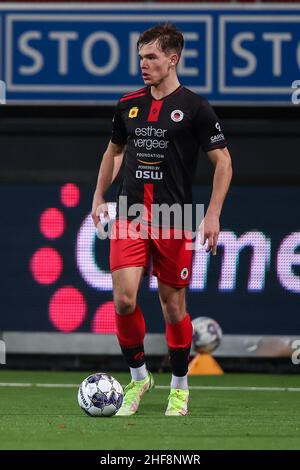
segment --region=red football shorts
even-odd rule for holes
[[[143,266],[148,274],[151,257],[153,266],[152,273],[163,283],[178,288],[187,287],[190,281],[193,249],[188,249],[191,245],[191,240],[180,230],[172,228],[168,229],[169,239],[162,238],[167,234],[166,229],[149,227],[144,224],[134,224],[128,220],[116,220],[112,229],[112,235],[110,241],[110,266],[111,272],[123,268],[134,266]]]

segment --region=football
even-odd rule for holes
[[[78,403],[82,410],[89,415],[95,417],[109,417],[114,415],[118,411],[122,404],[124,395],[122,387],[118,381],[108,374],[102,373],[95,373],[84,379],[79,388],[78,393]]]
[[[222,337],[222,331],[220,326],[214,319],[207,317],[197,317],[192,321],[193,329],[193,345],[196,352],[203,353],[210,353],[216,349],[220,344]]]

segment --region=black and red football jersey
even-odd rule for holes
[[[179,86],[174,92],[159,100],[154,99],[151,94],[151,87],[146,87],[123,96],[119,101],[114,115],[111,141],[116,144],[126,144],[123,179],[118,195],[127,196],[127,206],[138,203],[148,206],[152,204],[166,204],[170,206],[176,203],[183,205],[192,203],[192,177],[195,171],[199,146],[205,151],[226,147],[226,141],[216,114],[206,99],[194,93],[183,86]]]

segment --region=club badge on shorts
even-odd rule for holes
[[[188,268],[184,267],[186,268],[183,268],[180,274],[180,276],[182,280],[186,280],[188,276],[189,273]]]
[[[184,114],[181,110],[173,110],[171,114],[171,118],[174,122],[178,122],[182,121]]]
[[[136,118],[138,114],[139,108],[137,107],[132,107],[129,112],[128,117],[131,118]]]

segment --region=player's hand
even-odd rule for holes
[[[207,212],[200,226],[200,242],[202,246],[207,242],[206,252],[209,252],[211,249],[213,255],[216,255],[217,249],[217,243],[220,230],[219,216]]]
[[[95,226],[98,231],[103,235],[104,233],[104,225],[110,220],[109,216],[108,207],[105,201],[102,197],[98,197],[95,195],[93,200],[92,209],[91,215]]]

